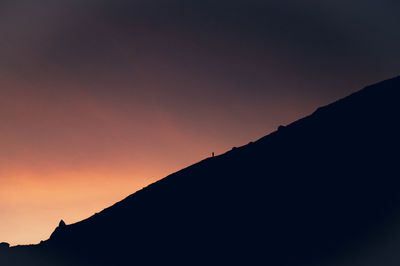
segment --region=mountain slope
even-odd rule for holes
[[[312,114],[252,143],[232,150],[220,156],[209,158],[169,176],[139,191],[120,202],[89,218],[78,223],[57,228],[50,239],[36,246],[18,247],[7,250],[0,260],[7,260],[8,265],[146,265],[171,264],[185,265],[202,264],[231,264],[308,265],[331,262],[340,257],[345,257],[370,248],[379,238],[383,238],[393,230],[400,214],[399,171],[398,165],[399,135],[398,125],[400,110],[399,104],[400,76],[368,87],[341,100],[319,109]]]

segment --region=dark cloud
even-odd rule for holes
[[[211,111],[220,120],[232,120],[230,127],[222,128],[212,122],[201,124],[209,130],[214,127],[231,134],[239,132],[243,122],[268,130],[275,126],[263,124],[272,115],[274,123],[289,122],[311,111],[316,107],[343,96],[367,84],[398,74],[400,67],[400,40],[397,29],[400,23],[397,13],[399,3],[392,1],[295,1],[182,1],[93,1],[61,0],[59,1],[3,1],[0,13],[0,70],[2,95],[9,91],[19,91],[19,96],[12,95],[9,99],[17,101],[21,95],[31,95],[30,91],[35,91],[35,97],[47,101],[75,101],[82,96],[121,111],[134,112],[122,106],[136,105],[161,110],[189,128],[199,129],[200,117],[206,120]],[[247,132],[248,138],[256,132]]]
[[[3,78],[2,88],[17,87],[23,90],[51,88],[53,92],[67,94],[73,91],[83,91],[104,101],[117,98],[130,102],[146,102],[150,105],[164,106],[173,113],[180,113],[189,104],[193,113],[202,112],[204,105],[217,110],[230,109],[234,106],[256,109],[268,104],[275,99],[289,99],[297,107],[296,98],[309,98],[309,109],[343,96],[363,85],[395,75],[400,68],[399,38],[397,28],[400,24],[396,11],[400,4],[393,1],[301,1],[258,1],[254,0],[216,1],[93,1],[62,0],[58,1],[5,1],[0,12],[0,48],[0,74]]]

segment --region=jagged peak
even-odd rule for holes
[[[58,226],[60,228],[66,227],[66,223],[61,219]]]

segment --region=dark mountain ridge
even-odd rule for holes
[[[61,223],[48,240],[32,246],[22,246],[0,250],[0,263],[4,260],[4,265],[155,265],[162,264],[191,265],[195,264],[308,265],[331,262],[339,257],[345,257],[373,246],[378,238],[384,238],[400,219],[399,166],[399,104],[400,76],[368,87],[345,98],[318,109],[312,114],[247,145],[233,149],[225,154],[207,159],[168,176],[131,195],[123,200],[83,221],[69,225]]]

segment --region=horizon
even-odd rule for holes
[[[85,219],[159,179],[210,156],[214,152],[218,155],[275,131],[279,125],[287,125],[311,113],[320,107],[347,96],[367,86],[399,74],[400,40],[395,34],[400,19],[394,11],[397,4],[386,1],[366,3],[359,1],[329,1],[325,3],[309,0],[300,4],[293,0],[282,3],[248,1],[190,2],[180,1],[150,3],[115,1],[91,1],[87,4],[63,0],[53,3],[15,1],[2,4],[0,30],[2,35],[0,59],[0,240],[14,245],[34,244],[47,239],[62,219],[69,224]],[[358,12],[361,4],[364,12]]]
[[[0,242],[8,243],[12,246],[27,245],[33,244],[37,244],[41,241],[47,240],[54,231],[54,230],[58,225],[60,220],[65,221],[67,225],[73,224],[81,221],[86,219],[99,212],[109,207],[142,189],[153,183],[158,181],[176,172],[199,162],[207,158],[212,157],[212,153],[215,153],[215,156],[222,155],[229,151],[234,147],[239,147],[245,145],[249,142],[253,142],[258,140],[263,137],[272,133],[278,130],[278,126],[282,125],[286,126],[300,119],[312,114],[317,108],[328,105],[339,100],[344,98],[362,89],[367,86],[367,85],[357,90],[349,93],[349,94],[337,99],[334,99],[333,101],[321,106],[319,106],[308,113],[292,121],[278,125],[270,131],[261,136],[254,138],[250,139],[246,142],[238,145],[232,145],[224,150],[221,150],[217,153],[211,152],[203,157],[199,157],[197,161],[189,162],[185,165],[179,166],[175,169],[171,169],[169,172],[161,174],[162,177],[159,176],[152,179],[151,178],[147,179],[147,183],[145,182],[133,185],[133,191],[129,192],[130,187],[124,191],[124,188],[117,186],[118,194],[119,198],[109,200],[104,202],[105,205],[101,206],[97,210],[91,206],[87,208],[85,205],[85,210],[81,213],[75,214],[70,214],[69,220],[61,217],[59,219],[52,227],[48,228],[48,235],[43,238],[39,240],[33,240],[34,242],[26,242],[15,243],[1,240]],[[99,179],[103,182],[108,185],[107,180],[105,180],[103,176],[94,177]],[[70,178],[74,176],[74,174],[66,175],[66,178]],[[143,175],[135,178],[140,178],[144,179]],[[90,178],[90,174],[83,175]],[[30,184],[28,185],[33,187],[36,185]],[[122,192],[126,192],[128,194],[123,195]],[[45,194],[44,191],[40,191],[41,193]],[[54,196],[54,191],[52,191],[52,195]],[[88,189],[83,192],[87,193]],[[83,181],[80,183],[85,185]],[[76,200],[77,204],[80,200]],[[91,213],[89,213],[88,209],[90,209]]]

